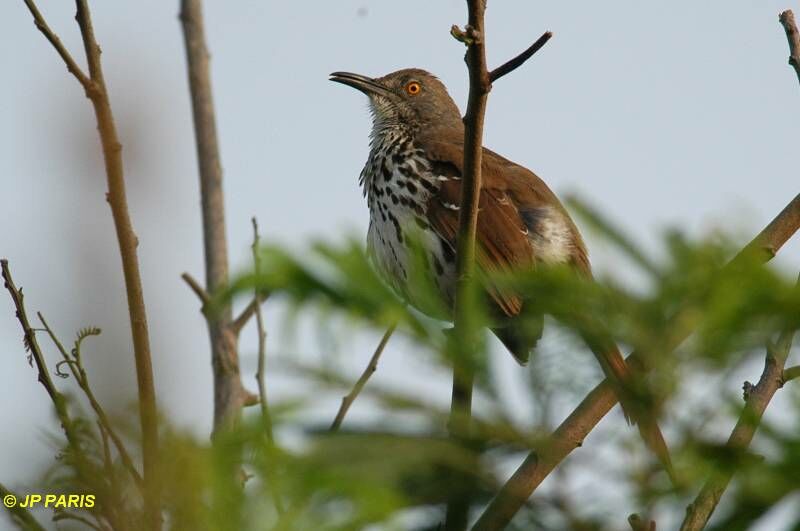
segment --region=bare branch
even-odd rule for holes
[[[782,379],[782,383],[785,384],[795,379],[800,378],[800,365],[798,366],[794,366],[783,371]]]
[[[184,272],[181,277],[200,300],[202,304],[203,311],[208,305],[212,301],[209,295],[203,287],[199,284],[197,280],[188,273]]]
[[[45,37],[55,49],[64,62],[68,70],[79,82],[82,85],[88,96],[91,92],[95,91],[96,87],[77,64],[58,36],[52,31],[39,11],[33,0],[24,0],[25,3],[33,17],[35,26]]]
[[[783,25],[787,38],[790,50],[789,64],[794,68],[800,82],[800,33],[798,30],[792,10],[786,10],[779,15],[779,22]]]
[[[101,52],[95,36],[87,0],[76,0],[76,18],[81,34],[89,71],[89,82],[49,29],[31,0],[24,0],[37,22],[37,26],[54,46],[73,74],[83,86],[94,108],[104,158],[108,189],[107,200],[111,209],[119,246],[125,283],[136,366],[142,436],[145,490],[147,494],[145,501],[147,519],[150,529],[161,529],[160,494],[156,473],[158,445],[156,403],[147,320],[137,254],[138,240],[133,229],[128,209],[121,152],[122,148],[117,133],[101,63]]]
[[[776,256],[781,247],[795,234],[800,227],[800,194],[797,194],[759,235],[754,238],[748,245],[737,254],[733,261],[735,263],[751,253],[757,253],[765,263]]]
[[[394,324],[387,329],[372,356],[367,366],[351,391],[342,399],[342,403],[330,428],[331,431],[337,431],[340,427],[350,407],[366,384],[371,375],[377,370],[378,362],[387,343],[398,325]]]
[[[530,453],[484,511],[474,526],[472,531],[503,529],[543,480],[565,457],[581,444],[583,440],[616,403],[617,398],[608,381],[604,380],[589,393],[578,406],[540,447]],[[798,195],[723,269],[734,267],[747,253],[754,252],[765,262],[773,258],[783,246],[800,228],[800,195]],[[667,349],[674,350],[693,332],[689,326],[674,327],[677,331]],[[670,321],[671,323],[686,322],[684,315],[685,310],[679,310]],[[626,364],[635,361],[637,352],[626,358]]]
[[[588,394],[577,407],[537,449],[530,453],[493,499],[472,528],[473,531],[489,531],[505,528],[534,491],[562,460],[574,450],[582,445],[584,439],[617,402],[617,396],[609,380],[605,379]],[[631,362],[631,355],[625,361]]]
[[[742,452],[750,445],[764,412],[775,393],[785,383],[783,370],[790,351],[795,331],[787,329],[781,333],[776,345],[768,347],[764,369],[758,383],[749,389],[742,413],[726,444],[726,448],[732,451]],[[681,531],[701,531],[705,526],[732,478],[735,468],[713,471],[695,500],[687,509],[686,516],[681,527]],[[800,278],[797,286],[800,288]]]
[[[261,401],[259,395],[254,393],[249,392],[248,390],[244,390],[243,407],[249,407],[253,406],[260,405]]]
[[[183,30],[187,61],[189,86],[191,95],[202,207],[206,277],[206,290],[195,289],[199,286],[196,282],[193,288],[198,295],[204,291],[212,294],[227,285],[229,280],[223,182],[210,75],[209,56],[206,44],[201,0],[182,0],[180,15]],[[211,353],[214,382],[214,433],[236,422],[243,406],[249,403],[258,403],[251,394],[246,391],[241,382],[238,351],[238,332],[243,325],[232,326],[233,316],[230,304],[225,304],[213,316],[206,315],[211,345]]]
[[[547,31],[528,48],[517,56],[491,71],[489,75],[490,82],[493,83],[502,77],[513,71],[522,65],[544,46],[553,36],[552,32]]]
[[[255,311],[258,333],[258,364],[256,378],[258,386],[262,417],[264,425],[265,433],[270,443],[274,442],[272,422],[270,413],[265,382],[266,362],[266,332],[265,332],[261,307],[259,302],[260,294],[256,291],[253,302],[250,304],[255,306]],[[258,225],[256,217],[252,217],[252,223],[254,236],[253,240],[252,249],[254,264],[254,272],[257,277],[260,273],[260,261],[258,249],[260,241]]]
[[[22,288],[17,289],[11,276],[7,259],[1,259],[0,264],[5,285],[10,294],[16,309],[16,315],[22,328],[24,336],[23,340],[25,348],[31,355],[37,367],[38,373],[38,380],[44,387],[57,409],[62,425],[70,424],[63,401],[63,397],[57,390],[52,381],[34,331],[29,322],[24,306]],[[64,418],[61,417],[63,409]]]
[[[268,450],[273,455],[275,447],[272,420],[270,412],[265,380],[266,370],[266,336],[260,302],[262,297],[257,288],[251,303],[255,308],[258,336],[258,365],[256,375],[256,379],[258,387],[258,401],[261,407],[261,417]],[[286,513],[281,495],[277,487],[276,477],[274,468],[270,467],[267,472],[268,487],[276,509],[280,516]],[[260,273],[260,263],[259,250],[260,238],[257,219],[254,215],[252,222],[254,238],[253,237],[252,251],[254,263],[254,272],[257,277]]]
[[[453,36],[467,45],[466,58],[470,86],[466,113],[464,117],[464,155],[458,228],[456,243],[456,291],[454,305],[454,340],[462,357],[454,362],[450,419],[448,425],[451,437],[458,439],[468,433],[471,417],[472,392],[474,377],[472,349],[477,342],[473,338],[476,331],[470,317],[472,305],[472,284],[474,279],[478,206],[481,188],[482,142],[485,112],[491,85],[486,61],[484,19],[486,0],[467,0],[468,12],[468,23],[463,33],[455,26],[451,32]],[[455,496],[448,501],[444,526],[445,531],[458,531],[466,529],[470,502],[465,496]]]
[[[235,318],[231,324],[231,331],[238,336],[241,332],[241,331],[256,313],[260,306],[268,297],[268,295],[260,293],[253,298],[253,299],[237,318]]]

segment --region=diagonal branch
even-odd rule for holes
[[[201,311],[205,312],[205,310],[211,301],[211,297],[195,278],[185,271],[181,276],[181,277],[189,287],[195,294],[200,300],[202,304]]]
[[[608,380],[604,380],[590,392],[576,408],[541,446],[530,453],[486,508],[472,529],[485,531],[501,529],[507,525],[539,485],[562,460],[581,444],[584,439],[618,401]],[[765,263],[774,257],[782,247],[800,228],[800,193],[723,269],[736,267],[737,262],[748,253],[755,252]],[[668,350],[676,349],[692,332],[691,328],[682,325],[674,336]],[[683,311],[679,310],[669,322],[673,323],[687,322]],[[632,363],[638,356],[634,353],[626,359],[626,363]]]
[[[249,321],[260,312],[260,306],[266,299],[268,295],[259,293],[259,295],[254,297],[253,299],[231,323],[231,330],[238,336]]]
[[[377,370],[378,362],[388,342],[398,325],[394,324],[387,329],[372,356],[368,364],[350,392],[342,398],[342,403],[330,428],[331,431],[337,431],[341,425],[350,407],[362,390],[373,373]]]
[[[544,46],[553,36],[552,32],[547,31],[528,48],[517,56],[491,71],[489,78],[491,83],[508,74],[522,65]]]
[[[745,405],[739,419],[726,444],[728,450],[741,452],[746,450],[754,436],[764,412],[775,393],[783,384],[783,371],[791,346],[795,330],[785,330],[780,336],[775,346],[768,347],[764,369],[758,382],[754,387],[746,382],[745,387],[750,390],[747,396]],[[713,472],[695,499],[687,509],[686,516],[681,526],[680,531],[700,531],[704,528],[732,478],[735,467]]]
[[[34,330],[31,326],[26,313],[22,288],[17,288],[12,279],[7,259],[2,259],[0,262],[5,288],[9,291],[16,310],[16,316],[20,323],[24,336],[23,340],[25,348],[30,354],[37,367],[38,375],[38,380],[44,387],[55,406],[58,417],[66,430],[71,424],[66,408],[63,395],[58,392],[51,378]]]

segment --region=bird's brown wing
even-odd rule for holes
[[[586,249],[578,230],[561,204],[546,184],[533,173],[489,150],[483,149],[481,170],[482,180],[476,236],[478,265],[486,273],[505,272],[535,267],[537,257],[528,236],[530,231],[535,231],[535,213],[547,208],[559,210],[568,226],[570,237],[568,262],[581,274],[592,276]],[[454,247],[458,228],[458,207],[460,203],[463,148],[458,138],[448,141],[425,141],[422,146],[433,165],[432,171],[442,178],[440,192],[429,199],[428,212],[432,227]],[[613,384],[627,417],[636,422],[645,441],[658,457],[672,476],[672,470],[668,450],[652,412],[636,405],[637,400],[630,391],[633,385],[633,374],[613,341],[585,339]],[[523,296],[500,289],[489,280],[485,288],[499,310],[508,318],[506,325],[493,330],[520,362],[526,361],[531,346],[531,334],[525,329],[530,325],[519,317],[523,308]]]
[[[490,310],[494,320],[492,330],[521,364],[526,363],[533,348],[540,338],[543,325],[543,315],[524,311],[524,296],[499,286],[492,278],[502,274],[534,268],[538,258],[529,237],[536,229],[536,216],[526,214],[544,211],[551,207],[561,209],[555,196],[534,174],[484,148],[482,168],[482,183],[476,232],[476,261],[483,277],[483,286],[491,302]],[[423,144],[427,158],[433,163],[432,171],[440,178],[441,186],[438,193],[431,197],[427,206],[427,212],[433,229],[454,247],[457,238],[463,159],[461,142],[437,140]]]
[[[587,253],[579,232],[556,196],[542,180],[532,172],[484,148],[482,159],[482,187],[480,196],[476,238],[478,250],[477,259],[479,267],[487,273],[521,270],[535,266],[537,259],[529,237],[531,231],[536,231],[537,213],[551,209],[559,212],[569,227],[570,237],[570,262],[577,270],[591,275]],[[429,141],[422,144],[427,158],[433,162],[432,171],[443,179],[439,194],[432,197],[428,205],[428,213],[436,230],[454,246],[457,230],[459,212],[455,207],[460,204],[463,147],[459,141]],[[498,294],[492,287],[492,296],[510,317],[520,311],[519,296]]]
[[[476,261],[480,269],[487,274],[486,291],[502,314],[509,317],[519,314],[522,308],[522,296],[501,289],[490,281],[493,274],[510,272],[521,268],[534,267],[535,261],[532,248],[527,239],[528,230],[519,212],[503,189],[485,182],[481,192],[478,206],[479,210],[476,233]],[[441,186],[438,193],[433,195],[428,202],[427,211],[432,228],[455,248],[458,229],[459,206],[461,201],[461,182],[462,151],[461,146],[448,143],[435,143],[426,149],[426,155],[433,164],[433,172],[441,177]]]

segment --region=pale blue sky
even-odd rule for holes
[[[800,11],[797,0],[628,2],[490,2],[487,18],[489,64],[497,65],[524,49],[546,29],[556,34],[534,60],[495,85],[488,106],[484,144],[539,173],[557,193],[576,192],[653,249],[663,228],[674,225],[697,235],[720,229],[752,236],[800,190],[797,161],[800,132],[800,87],[787,61],[787,43],[776,16],[786,7]],[[264,237],[299,246],[313,236],[332,238],[365,233],[368,217],[356,179],[366,156],[369,121],[364,96],[327,81],[327,73],[343,69],[375,76],[413,65],[437,73],[463,108],[467,88],[462,46],[449,36],[449,26],[466,20],[463,0],[235,2],[206,1],[206,17],[224,170],[231,260],[241,267],[249,261],[250,215],[258,215]],[[125,411],[135,387],[123,288],[91,108],[19,0],[0,5],[0,64],[4,73],[0,93],[0,255],[9,259],[17,283],[25,287],[29,312],[42,311],[66,341],[82,326],[97,325],[105,331],[86,354],[99,395],[117,411]],[[178,278],[184,270],[203,277],[196,166],[177,1],[106,2],[91,2],[111,96],[123,144],[131,212],[141,242],[140,255],[151,328],[159,402],[167,418],[203,434],[211,427],[211,382],[206,331],[195,299]],[[43,433],[52,428],[50,406],[25,358],[10,301],[0,292],[0,405],[0,481],[22,487],[51,457]],[[406,344],[392,343],[376,379],[405,385],[414,374],[414,385],[443,404],[449,395],[449,376],[431,370]],[[40,9],[77,57],[81,50],[71,2],[40,1]],[[343,347],[342,367],[356,376],[377,338],[362,334]],[[631,271],[590,234],[587,238],[597,269],[626,277]],[[780,265],[794,270],[800,262],[800,246],[795,240],[779,256]],[[248,385],[254,368],[254,335],[243,342],[243,367]],[[519,379],[513,362],[498,350],[502,374]],[[292,388],[289,381],[276,374],[269,381],[278,396]],[[319,410],[320,418],[333,417],[335,399]],[[279,351],[281,333],[272,326],[271,347]],[[267,304],[267,319],[274,324],[281,311]],[[316,343],[303,341],[301,351],[314,351]]]

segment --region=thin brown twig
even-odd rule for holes
[[[51,378],[34,330],[31,326],[24,307],[24,296],[21,289],[16,287],[11,276],[7,259],[1,259],[0,264],[5,285],[10,294],[16,309],[16,314],[23,331],[25,349],[30,352],[38,371],[38,381],[42,384],[56,407],[59,418],[63,425],[69,425],[70,421],[65,408],[63,396],[58,392]]]
[[[786,10],[779,15],[779,20],[784,28],[787,38],[790,50],[789,63],[794,69],[800,82],[800,33],[798,30],[792,10]]]
[[[179,18],[182,25],[186,52],[189,86],[191,95],[202,209],[206,279],[205,293],[213,294],[227,285],[229,280],[224,199],[223,180],[212,91],[209,56],[206,41],[201,0],[182,0]],[[211,315],[206,315],[207,325],[209,331],[214,382],[214,433],[231,426],[239,419],[242,407],[251,403],[258,403],[256,397],[245,389],[241,380],[238,350],[238,331],[232,326],[233,318],[231,305],[227,302]],[[203,292],[193,288],[198,295]]]
[[[784,384],[789,382],[795,379],[800,378],[800,364],[784,370],[782,376],[782,383]]]
[[[264,430],[268,455],[273,458],[275,454],[275,445],[273,427],[265,381],[266,371],[266,335],[261,306],[262,297],[257,288],[253,300],[250,305],[255,307],[255,312],[258,336],[258,363],[256,377],[258,388],[258,397],[261,410],[261,418]],[[270,467],[266,472],[268,485],[272,499],[279,516],[285,514],[285,508],[277,484],[274,468]],[[259,251],[260,237],[257,219],[254,215],[252,222],[254,236],[252,250],[254,265],[254,272],[257,278],[260,273],[260,260]]]
[[[259,294],[253,298],[250,302],[242,311],[239,316],[235,318],[231,324],[231,329],[235,335],[239,335],[241,331],[259,310],[261,305],[268,297],[264,294]]]
[[[458,227],[456,242],[456,291],[454,305],[454,318],[455,340],[461,358],[454,363],[450,419],[448,425],[450,436],[457,440],[468,434],[471,420],[471,406],[474,376],[472,351],[477,343],[473,336],[477,332],[471,318],[473,283],[475,263],[478,206],[481,189],[482,144],[485,112],[491,85],[486,59],[484,19],[486,0],[467,0],[468,24],[463,32],[454,27],[451,33],[457,39],[465,43],[467,47],[465,58],[469,75],[469,95],[464,121],[464,154]],[[470,503],[467,495],[451,496],[447,503],[444,527],[445,531],[459,531],[466,530]]]
[[[40,31],[56,50],[66,65],[68,70],[79,82],[85,90],[88,96],[90,92],[96,90],[94,83],[83,71],[78,65],[63,44],[58,36],[52,31],[33,0],[23,0],[33,17],[36,28]]]
[[[748,448],[759,426],[763,414],[777,390],[782,387],[784,380],[783,370],[787,360],[795,333],[795,329],[787,329],[782,332],[774,345],[768,345],[764,368],[758,383],[754,386],[746,384],[748,390],[745,405],[736,425],[730,435],[725,448],[740,453]],[[695,499],[687,509],[685,518],[681,526],[680,531],[701,531],[706,525],[729,483],[735,471],[735,466],[722,470],[718,470],[712,473]],[[800,290],[800,277],[796,288]]]
[[[210,304],[211,300],[210,296],[206,291],[199,283],[196,279],[187,272],[184,272],[181,277],[189,287],[195,294],[200,300],[202,304],[202,310],[205,311],[205,308]]]
[[[331,431],[337,431],[340,427],[349,409],[362,390],[373,373],[376,372],[379,360],[388,342],[395,330],[397,325],[393,324],[387,330],[382,337],[371,358],[368,364],[350,392],[342,398],[342,402],[335,418],[330,428]]]
[[[122,155],[122,147],[117,133],[101,62],[101,51],[96,39],[87,0],[76,0],[76,18],[83,42],[89,73],[88,80],[58,39],[49,28],[32,0],[25,0],[38,28],[47,38],[83,87],[94,108],[103,153],[108,187],[107,200],[110,207],[118,241],[126,290],[136,367],[142,437],[144,480],[146,486],[145,511],[149,529],[161,529],[160,500],[160,489],[157,477],[158,445],[156,402],[148,327],[137,253],[138,239],[133,229],[127,204]]]
[[[506,526],[540,484],[564,458],[581,445],[587,435],[617,402],[617,398],[607,379],[593,389],[540,447],[531,452],[505,484],[483,512],[472,529],[483,531],[501,529]],[[727,264],[723,270],[735,267],[747,255],[753,253],[765,262],[773,258],[783,246],[800,228],[800,194],[798,194],[764,229]],[[692,327],[682,325],[671,339],[668,350],[674,350],[692,333]],[[685,310],[679,310],[669,322],[674,323],[685,321]],[[639,359],[635,352],[625,360],[627,364]]]
[[[245,327],[255,314],[258,306],[268,299],[268,294],[260,294],[258,298],[254,298],[230,324],[230,329],[236,336],[240,335],[243,328]],[[186,271],[180,276],[188,286],[195,294],[201,302],[202,306],[201,310],[204,311],[211,303],[211,297],[195,278]]]
[[[521,66],[545,45],[553,36],[552,32],[547,31],[528,48],[517,56],[491,71],[489,74],[489,79],[491,83],[508,74]]]
[[[273,428],[265,382],[266,366],[266,336],[260,302],[260,295],[256,290],[253,302],[250,304],[255,306],[255,311],[258,335],[258,362],[256,376],[258,387],[262,418],[266,435],[270,444],[274,443]],[[259,250],[260,236],[256,217],[252,217],[252,223],[254,236],[253,240],[252,249],[254,264],[254,271],[257,278],[260,273],[260,265]]]
[[[66,362],[72,374],[96,415],[99,423],[111,439],[125,467],[142,493],[144,488],[143,479],[137,470],[124,444],[115,431],[105,411],[95,396],[89,384],[88,377],[82,362],[79,358],[70,356],[66,349],[57,337],[45,319],[41,312],[37,312],[40,322]]]

